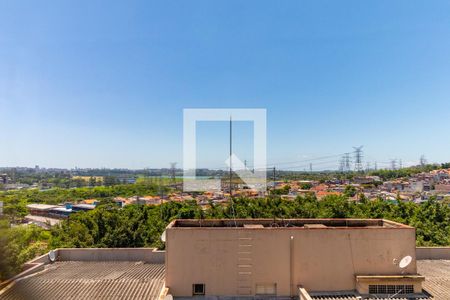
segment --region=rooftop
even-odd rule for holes
[[[53,205],[43,204],[36,203],[34,204],[29,204],[26,206],[28,209],[41,210],[47,210],[58,207],[57,205]]]
[[[44,270],[25,277],[17,281],[9,288],[0,294],[0,299],[77,299],[158,299],[164,284],[164,264],[150,264],[142,262],[108,261],[99,262],[97,261],[62,261],[51,264],[45,266]]]
[[[319,295],[312,295],[311,298],[313,300],[389,300],[387,299],[393,300],[391,299],[398,300],[429,300],[433,299],[433,298],[426,296],[399,296],[392,298],[388,297],[390,296],[385,297],[373,296],[366,297],[362,297],[358,295],[355,293],[349,293],[347,294],[341,294]],[[435,298],[438,299],[440,298]]]
[[[24,271],[8,281],[0,283],[0,299],[10,300],[35,299],[142,299],[159,300],[161,296],[164,297],[167,291],[164,287],[165,272],[164,257],[164,251],[160,251],[150,248],[79,248],[75,249],[65,248],[55,250],[48,254],[40,256],[25,264]]]
[[[423,283],[423,288],[430,294],[434,296],[434,299],[450,299],[450,260],[417,260],[417,267],[420,274],[424,275],[426,279]]]
[[[412,228],[412,227],[391,221],[382,219],[234,219],[208,219],[204,220],[198,219],[179,219],[173,221],[168,227],[190,228],[207,227],[219,228],[236,227],[240,227],[248,229],[283,227],[316,229],[333,228]]]

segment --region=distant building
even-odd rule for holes
[[[57,205],[39,204],[28,204],[26,207],[28,208],[29,212],[31,215],[40,216],[48,216],[49,214],[50,209],[56,208],[58,207]]]
[[[436,184],[435,186],[435,190],[437,193],[450,194],[450,183],[446,184]]]
[[[7,174],[0,174],[0,184],[7,184],[9,179]]]
[[[73,212],[84,211],[88,211],[92,210],[96,208],[96,205],[92,204],[75,204],[71,206]]]
[[[8,184],[4,184],[3,188],[5,189],[3,190],[17,190],[26,189],[30,187],[30,185],[28,184],[10,183],[6,183]]]
[[[95,209],[96,206],[91,204],[75,204],[67,203],[63,206],[59,205],[37,204],[31,204],[27,205],[27,209],[29,210],[29,214],[24,219],[30,223],[33,223],[44,228],[48,228],[57,224],[63,219],[67,219],[73,213],[81,211],[89,211]]]

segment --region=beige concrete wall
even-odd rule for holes
[[[416,255],[418,260],[422,260],[429,259],[433,260],[440,259],[450,260],[450,247],[417,247],[416,250]]]
[[[398,275],[401,271],[394,262],[407,255],[413,256],[413,262],[404,270],[402,274],[416,274],[415,251],[415,228],[336,228],[316,229],[294,228],[263,228],[259,229],[229,228],[191,228],[173,227],[166,230],[166,284],[174,296],[191,296],[193,283],[204,283],[206,287],[206,295],[226,295],[231,296],[244,295],[246,291],[253,295],[257,283],[276,283],[278,296],[297,295],[297,286],[302,285],[307,291],[338,291],[356,289],[355,275]],[[291,257],[291,236],[293,237]]]

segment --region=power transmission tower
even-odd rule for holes
[[[276,173],[276,169],[277,168],[273,167],[273,172],[272,176],[273,184],[273,188],[275,188]]]
[[[311,174],[313,169],[312,168],[312,163],[310,163],[309,166],[309,167]]]
[[[423,168],[427,163],[427,159],[426,161],[425,155],[421,155],[420,160],[420,164]]]
[[[162,201],[164,198],[164,189],[163,184],[162,173],[160,173],[159,178],[159,189],[161,200],[161,204],[162,202]]]
[[[339,161],[339,171],[343,173],[345,168],[345,156],[343,156]]]
[[[358,146],[360,147],[353,147],[355,150],[355,171],[358,172],[362,172],[363,170],[362,160],[363,154],[362,150],[363,146]]]
[[[175,180],[176,174],[176,164],[178,163],[174,162],[172,162],[170,163],[171,169],[170,167],[171,171],[171,180],[174,185],[176,182],[176,178]]]
[[[366,165],[366,172],[369,172],[370,170],[370,162],[367,162]]]
[[[399,159],[399,168],[402,169],[403,168],[402,159]]]
[[[392,159],[391,162],[391,168],[392,170],[396,170],[397,168],[397,160],[396,159]]]
[[[374,170],[377,171],[377,163],[375,160],[374,166]]]
[[[345,153],[344,157],[345,163],[345,164],[344,168],[346,172],[350,171],[351,170],[350,161],[350,153]]]

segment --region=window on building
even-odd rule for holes
[[[205,295],[205,284],[193,284],[193,295]]]
[[[369,294],[410,294],[414,293],[414,286],[412,285],[369,285]]]
[[[276,283],[273,283],[269,284],[256,284],[256,294],[259,295],[276,295]]]

